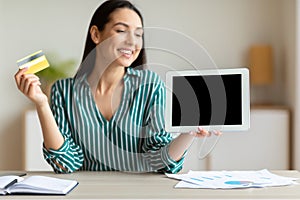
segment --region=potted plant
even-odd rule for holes
[[[73,59],[64,60],[60,60],[57,56],[49,56],[48,61],[50,65],[51,66],[41,71],[36,73],[36,74],[40,79],[42,84],[41,88],[49,98],[50,95],[51,87],[53,83],[57,80],[73,76],[76,70],[76,66],[77,62]]]

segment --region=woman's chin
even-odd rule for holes
[[[118,59],[118,64],[121,66],[127,67],[131,66],[131,65],[133,62],[133,60],[129,59],[131,60],[127,59],[128,60],[122,59]]]

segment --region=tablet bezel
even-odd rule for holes
[[[249,76],[249,70],[246,68],[232,68],[230,69],[218,69],[196,70],[192,70],[170,71],[166,72],[166,100],[165,123],[165,128],[167,132],[186,133],[192,131],[196,131],[199,126],[172,126],[172,98],[173,78],[175,76],[195,76],[218,75],[240,74],[241,76],[242,92],[241,90],[242,98],[241,96],[242,112],[242,124],[238,125],[212,125],[200,126],[207,130],[218,130],[223,132],[226,131],[247,131],[250,127],[250,99]]]

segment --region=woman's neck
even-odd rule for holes
[[[88,78],[88,81],[93,92],[95,93],[96,91],[101,93],[102,94],[103,94],[114,91],[114,90],[120,83],[122,81],[125,74],[125,67],[119,66],[115,66],[112,64],[105,68],[100,67],[102,66],[95,66],[94,69]]]
[[[102,76],[99,81],[97,87],[98,93],[99,91],[102,95],[103,94],[114,91],[115,88],[120,85],[121,81],[122,81],[125,74],[125,69],[126,68],[118,66],[120,67],[110,67],[106,69],[102,75]]]

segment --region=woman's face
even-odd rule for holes
[[[116,10],[110,14],[110,18],[109,22],[105,25],[104,30],[99,32],[99,42],[97,46],[101,53],[102,58],[104,58],[109,66],[112,63],[119,66],[129,66],[135,61],[139,54],[141,50],[143,42],[143,31],[142,22],[140,18],[136,12],[132,10],[126,8],[122,8]]]

